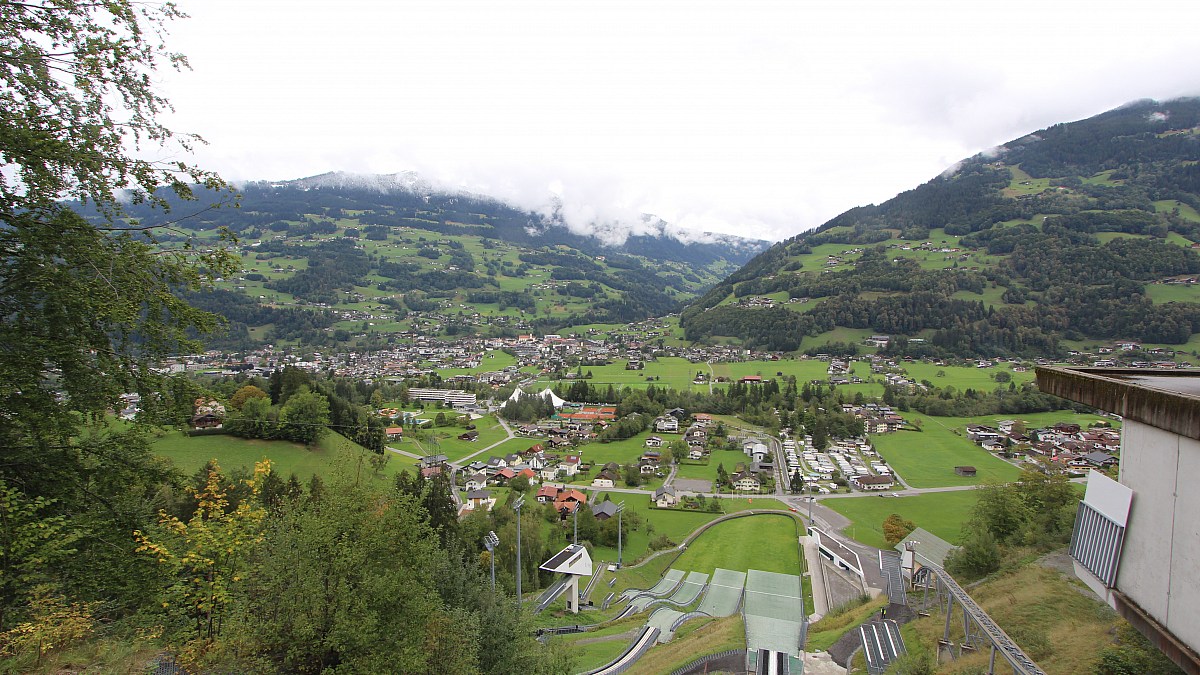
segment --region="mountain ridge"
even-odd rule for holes
[[[689,339],[703,340],[726,336],[785,351],[798,349],[805,340],[840,329],[894,333],[919,340],[902,348],[920,352],[964,356],[1053,354],[1063,350],[1062,341],[1127,339],[1166,344],[1186,344],[1200,329],[1199,297],[1151,286],[1200,271],[1200,262],[1190,245],[1200,239],[1200,98],[1164,102],[1138,101],[1084,120],[1054,125],[966,159],[950,170],[885,202],[852,208],[814,229],[773,245],[685,309],[680,320]],[[779,306],[738,306],[746,297],[773,295]],[[1112,326],[1096,325],[1095,316],[1116,316]]]

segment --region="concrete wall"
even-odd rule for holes
[[[1123,431],[1119,481],[1135,491],[1116,587],[1192,649],[1200,651],[1200,482],[1200,441],[1127,419]]]

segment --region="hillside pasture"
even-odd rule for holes
[[[1156,304],[1161,304],[1171,302],[1180,302],[1195,303],[1200,302],[1200,284],[1147,284],[1145,287],[1147,296]]]
[[[256,462],[266,459],[272,461],[272,471],[284,479],[295,473],[298,479],[305,483],[314,475],[326,477],[338,469],[340,461],[371,455],[367,450],[338,434],[331,432],[325,433],[317,444],[310,447],[287,441],[268,441],[224,435],[188,436],[178,431],[169,431],[151,445],[154,453],[167,459],[176,467],[188,475],[194,473],[211,460],[216,460],[224,472],[240,469],[252,471]],[[386,465],[382,475],[391,476],[406,467],[401,457],[393,456]],[[374,473],[364,465],[364,473]],[[341,465],[346,470],[359,468]]]

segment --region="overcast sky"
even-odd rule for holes
[[[162,88],[178,109],[170,124],[208,139],[194,160],[235,180],[280,180],[336,171],[386,174],[413,169],[432,181],[502,198],[534,210],[559,194],[574,228],[652,213],[682,227],[779,240],[819,225],[847,208],[886,200],[935,176],[958,160],[1051,124],[1085,118],[1132,100],[1200,95],[1200,3],[1066,2],[756,1],[490,0],[178,0],[191,18],[172,25],[169,45],[190,57],[192,72],[162,75]]]

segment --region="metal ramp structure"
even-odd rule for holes
[[[919,612],[927,612],[932,605],[945,613],[945,625],[943,637],[939,641],[937,656],[939,663],[943,652],[952,658],[990,646],[990,656],[987,674],[994,675],[997,654],[1008,663],[1015,675],[1045,675],[1043,670],[986,614],[954,579],[940,567],[935,565],[925,565],[913,573],[913,585],[922,589],[922,598],[917,602]],[[963,639],[957,644],[951,641],[951,625],[956,606],[961,610]],[[931,605],[930,590],[934,596]]]
[[[906,605],[907,601],[904,578],[902,572],[900,553],[892,550],[880,551],[879,558],[880,573],[885,582],[890,604]]]
[[[903,640],[897,622],[893,620],[885,620],[881,622],[871,622],[860,625],[858,629],[862,646],[865,656],[869,675],[882,675],[893,661],[906,652]]]
[[[807,631],[807,618],[804,612],[802,584],[799,576],[754,570],[749,570],[746,576],[744,599],[741,610],[746,632],[746,669],[750,672],[799,672],[802,668],[801,655]],[[786,658],[788,670],[780,671],[775,653],[782,653]],[[768,667],[768,671],[760,671],[759,667]]]
[[[700,572],[690,572],[672,595],[665,598],[649,598],[645,596],[640,596],[634,599],[631,604],[638,606],[640,611],[646,610],[653,606],[661,604],[670,604],[679,607],[686,607],[695,601],[707,587],[708,575]]]
[[[548,587],[538,599],[538,602],[535,608],[535,612],[542,612],[568,588],[568,579],[564,577]]]
[[[649,648],[656,644],[660,629],[646,626],[630,645],[618,658],[602,667],[584,673],[581,675],[616,675],[623,672],[633,665]]]

